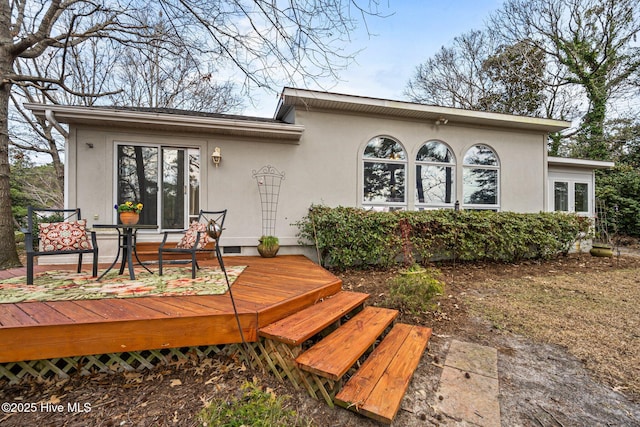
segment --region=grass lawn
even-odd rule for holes
[[[494,280],[472,283],[475,292],[469,293],[468,302],[472,313],[486,318],[492,322],[494,327],[532,337],[537,340],[562,346],[579,359],[598,377],[616,390],[640,397],[640,303],[640,269],[625,270],[610,271],[605,274],[598,272],[576,272],[569,274],[549,274],[545,276],[526,276],[512,279]]]

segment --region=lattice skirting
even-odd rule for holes
[[[251,343],[250,352],[250,356],[253,366],[258,366],[273,373],[280,381],[289,380],[297,390],[303,388],[314,398],[319,400],[323,398],[329,406],[334,407],[333,398],[342,386],[342,381],[334,381],[300,369],[296,366],[295,359],[302,351],[302,346],[293,346],[280,342],[268,339],[261,338],[259,342]]]
[[[295,359],[302,351],[302,346],[291,346],[277,341],[261,338],[258,342],[243,344],[236,344],[190,347],[102,354],[5,363],[0,364],[0,381],[7,380],[11,385],[25,380],[44,379],[52,377],[67,378],[72,374],[88,375],[100,372],[112,373],[126,371],[140,371],[167,364],[173,360],[197,358],[201,359],[213,355],[234,355],[252,367],[271,372],[281,381],[289,380],[297,390],[303,388],[314,398],[319,400],[323,398],[333,408],[333,398],[342,386],[342,381],[334,381],[300,369],[295,365]]]
[[[65,378],[72,374],[88,375],[99,372],[140,371],[146,369],[151,369],[159,365],[164,365],[174,360],[196,357],[200,359],[213,355],[223,354],[228,355],[239,353],[239,345],[233,344],[231,345],[189,347],[116,353],[38,360],[4,363],[0,364],[0,380],[8,380],[10,384],[15,384],[24,380],[35,379],[42,379],[54,376]]]

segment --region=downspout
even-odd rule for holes
[[[56,119],[53,111],[49,109],[45,110],[45,117],[48,122],[52,124],[55,129],[66,139],[67,139],[69,135],[68,133],[61,125]]]
[[[545,134],[543,137],[543,212],[550,212],[550,199],[551,195],[550,193],[552,190],[549,185],[549,170],[547,142],[549,138],[549,134]]]
[[[45,109],[45,117],[48,122],[65,138],[64,149],[65,156],[64,163],[64,179],[63,198],[64,208],[69,208],[69,181],[68,179],[69,175],[68,148],[68,140],[69,134],[61,125],[56,119],[53,111],[49,109]]]

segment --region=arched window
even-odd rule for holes
[[[400,143],[388,137],[376,137],[369,142],[365,148],[363,155],[363,204],[383,210],[397,210],[406,208],[406,174],[407,158],[404,149]]]
[[[455,160],[452,152],[446,144],[438,141],[429,141],[420,148],[416,157],[416,189],[415,200],[417,208],[430,206],[437,207],[452,207],[455,200]]]
[[[470,148],[465,155],[463,161],[463,202],[466,208],[487,209],[499,209],[499,171],[500,167],[498,158],[495,152],[489,147],[485,145],[479,144]]]

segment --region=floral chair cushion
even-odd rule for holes
[[[44,252],[55,251],[70,251],[77,250],[92,249],[90,241],[87,237],[85,220],[78,220],[78,221],[47,223],[42,223],[38,224],[39,230],[39,238]]]
[[[200,238],[197,246],[199,249],[206,246],[210,239],[208,234],[206,231],[206,224],[193,221],[189,228],[176,247],[184,249],[189,249],[193,248],[196,240],[197,232],[200,232]]]

